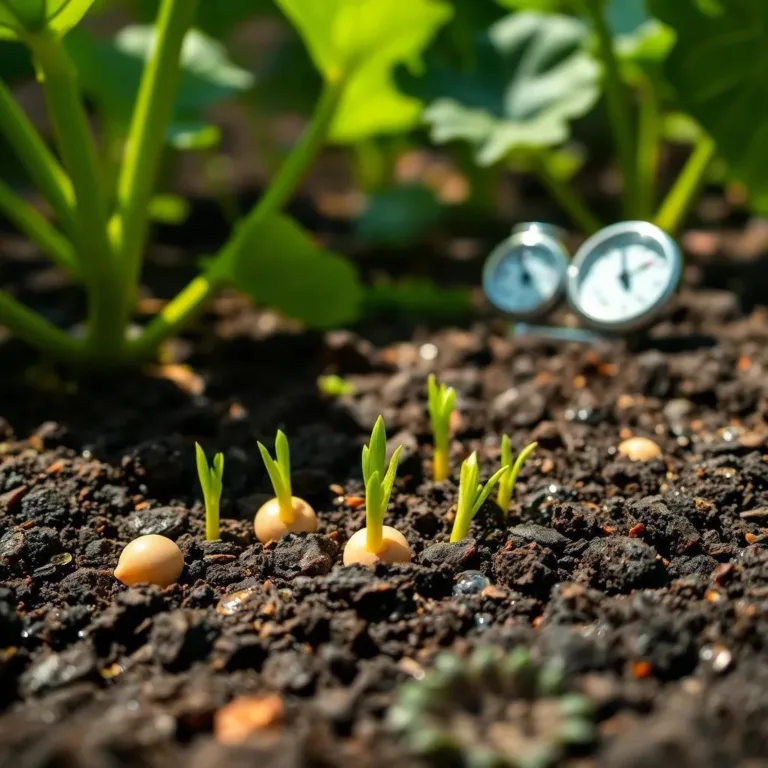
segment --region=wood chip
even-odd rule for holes
[[[238,697],[217,711],[214,717],[214,736],[219,743],[226,744],[241,744],[255,734],[279,728],[284,722],[285,712],[284,701],[277,694],[264,697]]]

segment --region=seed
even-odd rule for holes
[[[662,454],[661,448],[653,441],[648,438],[642,437],[631,437],[621,442],[618,447],[618,453],[632,461],[648,461],[660,457]]]

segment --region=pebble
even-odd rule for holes
[[[475,570],[468,570],[459,574],[456,578],[456,583],[453,588],[453,594],[456,596],[462,596],[475,595],[481,593],[486,587],[490,585],[490,581],[482,572]]]
[[[216,612],[221,615],[232,615],[241,610],[254,594],[256,591],[256,587],[250,587],[224,596],[219,600],[216,608]]]
[[[653,441],[648,438],[642,437],[632,437],[621,442],[618,447],[619,454],[633,461],[648,461],[660,457],[662,454],[661,448]]]

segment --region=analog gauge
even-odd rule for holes
[[[682,272],[682,255],[676,242],[661,229],[648,222],[632,221],[609,226],[588,239],[576,254],[568,270],[566,290],[569,302],[575,311],[591,326],[610,332],[631,332],[646,326],[655,320],[676,291]]]
[[[561,300],[564,290],[567,266],[567,255],[563,246],[555,236],[555,230],[545,225],[529,224],[518,227],[509,238],[496,247],[486,261],[483,272],[483,287],[488,298],[495,307],[516,318],[526,320],[540,317],[550,311]]]

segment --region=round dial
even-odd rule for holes
[[[526,229],[519,229],[493,251],[486,262],[483,272],[483,287],[491,303],[499,309],[520,319],[529,319],[540,316],[551,310],[563,295],[567,265],[567,258],[564,247],[553,237],[535,224]]]
[[[577,253],[568,271],[567,291],[570,304],[589,324],[607,331],[623,332],[636,330],[650,323],[665,306],[676,290],[682,272],[682,255],[674,240],[653,224],[635,221],[622,223],[607,227],[586,241]]]

